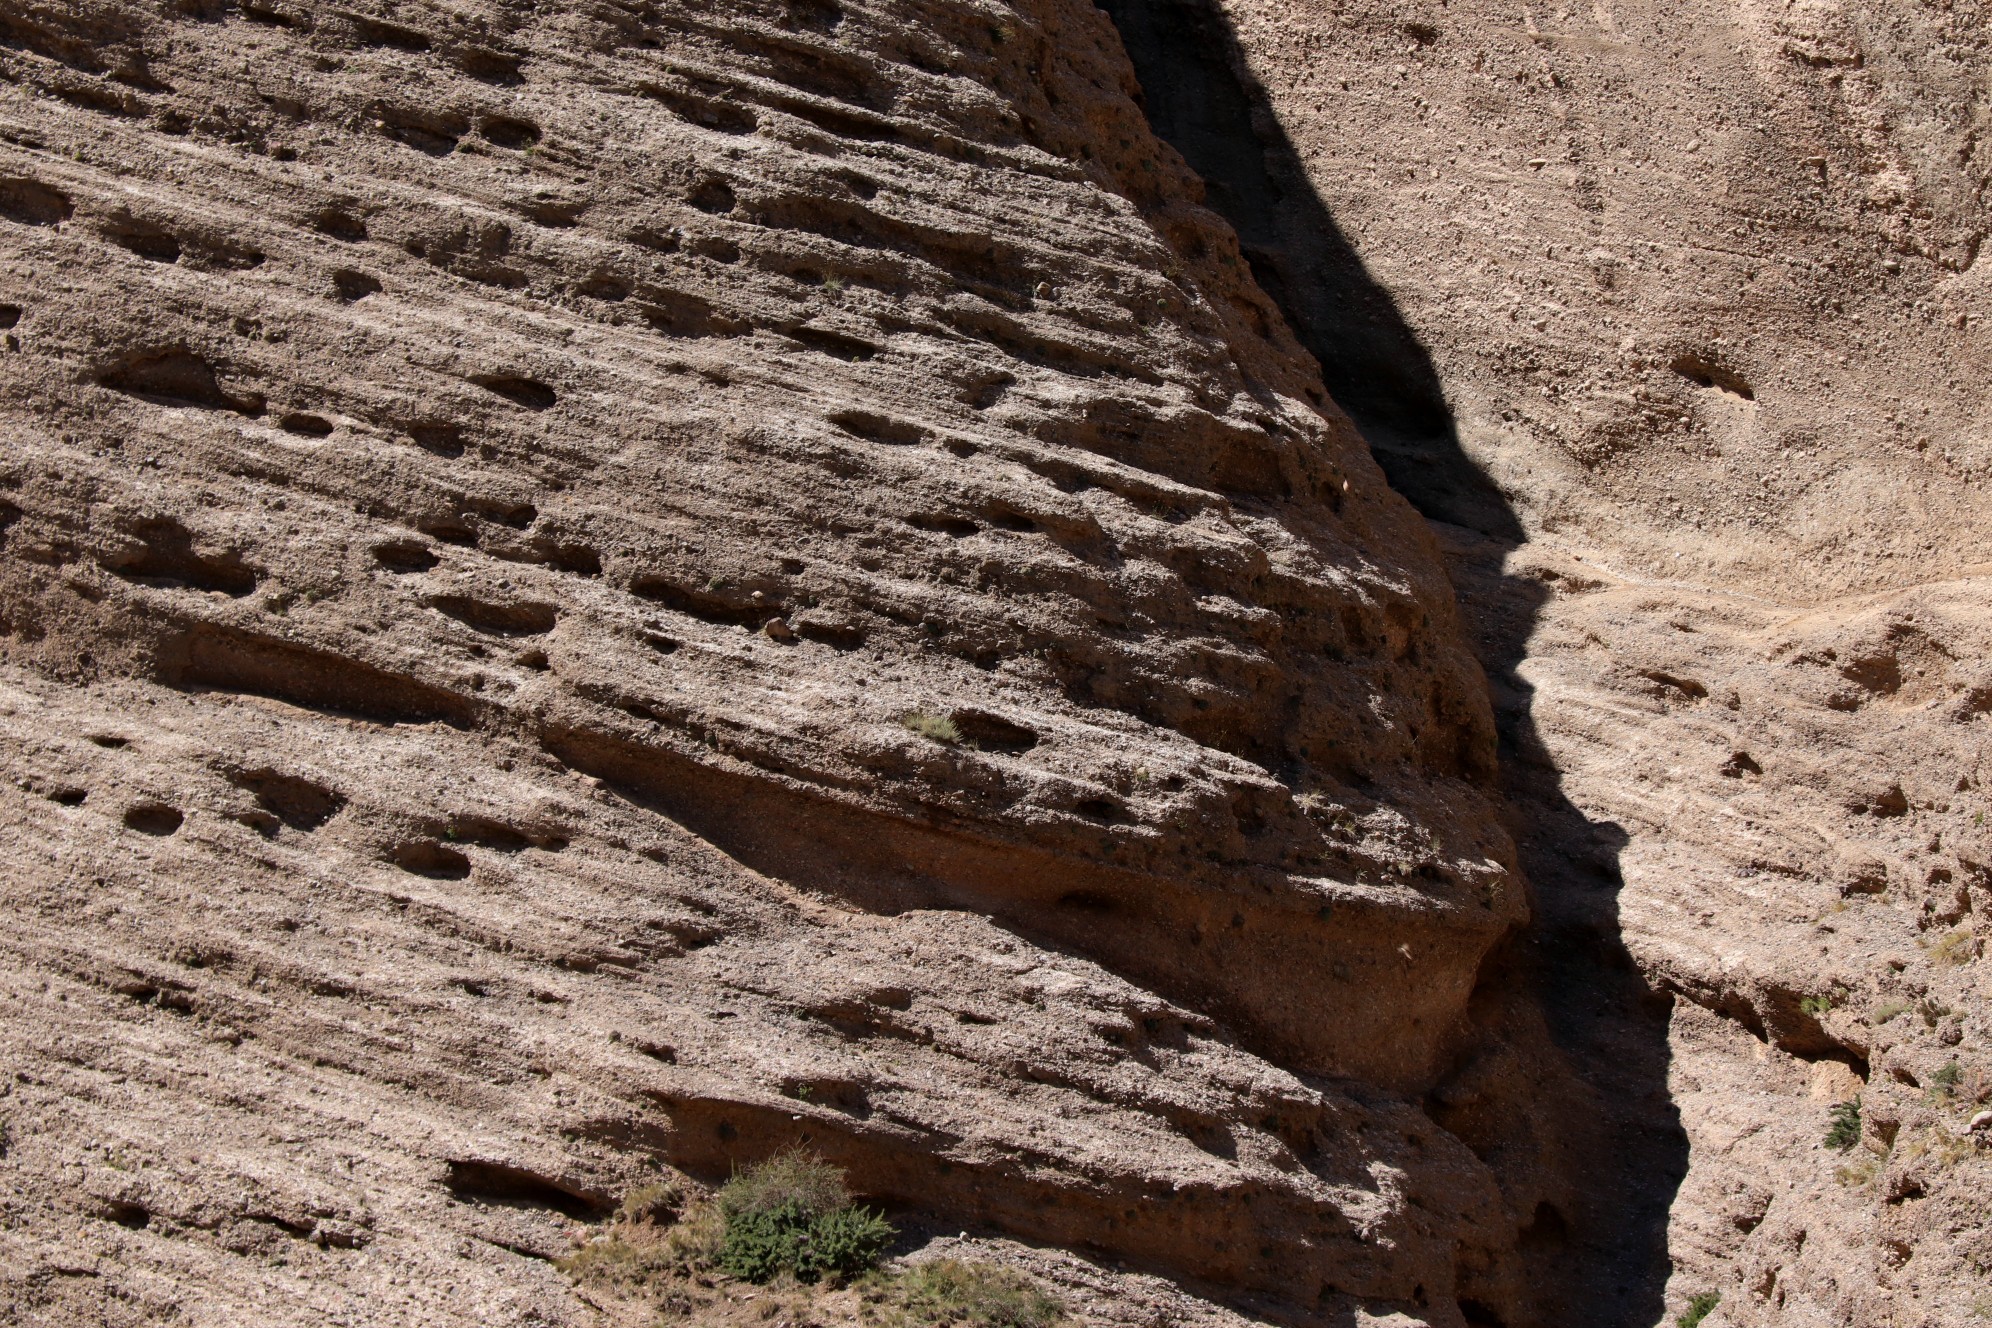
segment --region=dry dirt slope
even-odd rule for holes
[[[1434,519],[1494,686],[1507,780],[1544,936],[1566,951],[1618,949],[1673,1006],[1665,1098],[1691,1145],[1666,1234],[1673,1311],[1699,1291],[1724,1293],[1710,1324],[1972,1324],[1989,1305],[1985,1151],[1963,1139],[1992,1077],[1982,948],[1992,886],[1986,747],[1992,719],[1985,484],[1992,458],[1988,128],[1992,63],[1985,6],[1971,1],[1524,4],[1232,1],[1118,6],[1157,122],[1212,181],[1212,194],[1399,487]],[[1822,1147],[1830,1108],[1858,1092],[1866,1113],[1865,1143],[1846,1157]],[[1567,1046],[1611,1049],[1583,1019],[1560,1015],[1585,997],[1552,981],[1545,992]]]
[[[1597,1112],[1499,974],[1529,905],[1497,807],[1494,721],[1431,534],[1384,480],[1178,159],[1149,135],[1108,20],[1077,4],[138,4],[75,0],[0,12],[0,413],[0,710],[7,900],[0,1296],[20,1324],[582,1324],[595,1315],[548,1262],[623,1192],[668,1164],[707,1178],[804,1137],[921,1232],[1002,1236],[1104,1322],[1543,1322],[1570,1266],[1617,1257],[1607,1204],[1572,1158]],[[1618,1293],[1658,1310],[1640,1268]]]

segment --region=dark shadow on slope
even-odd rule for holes
[[[1119,31],[1138,75],[1150,124],[1204,178],[1209,205],[1231,222],[1259,282],[1321,365],[1325,385],[1358,425],[1391,483],[1433,523],[1448,554],[1461,605],[1490,682],[1502,738],[1504,789],[1537,907],[1530,931],[1489,967],[1485,988],[1524,986],[1568,1073],[1558,1091],[1549,1075],[1496,1111],[1532,1119],[1464,1138],[1483,1152],[1521,1206],[1516,1243],[1528,1292],[1503,1314],[1484,1305],[1464,1304],[1470,1322],[1517,1328],[1645,1328],[1661,1319],[1668,1272],[1667,1215],[1686,1168],[1688,1148],[1667,1089],[1667,1002],[1643,981],[1623,943],[1618,916],[1619,854],[1628,838],[1617,824],[1592,821],[1565,796],[1532,715],[1532,689],[1517,671],[1548,590],[1538,581],[1503,574],[1501,557],[1524,537],[1512,506],[1462,448],[1434,361],[1332,218],[1246,65],[1221,12],[1207,0],[1099,0]],[[1561,1205],[1524,1198],[1547,1190],[1506,1144],[1533,1131],[1553,1133],[1564,1151]]]

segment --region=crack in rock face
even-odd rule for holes
[[[513,0],[339,9],[300,0],[162,6],[99,0],[0,14],[0,760],[7,930],[1,1296],[22,1323],[115,1324],[179,1313],[218,1323],[590,1324],[657,1308],[579,1286],[558,1261],[627,1227],[623,1195],[700,1189],[799,1146],[899,1225],[902,1255],[968,1254],[1027,1270],[1087,1323],[1651,1324],[1692,1291],[1791,1275],[1793,1137],[1744,1159],[1734,1195],[1706,1172],[1713,1108],[1748,1039],[1780,1074],[1736,1093],[1868,1094],[1875,1192],[1899,1213],[1950,1194],[1935,1136],[1978,1083],[1930,1048],[1967,1046],[1981,860],[1963,830],[1987,700],[1969,595],[1943,590],[1811,616],[1739,598],[1756,546],[1703,586],[1601,570],[1665,542],[1557,504],[1610,485],[1630,424],[1536,460],[1464,318],[1440,330],[1410,269],[1322,172],[1312,73],[1267,55],[1280,6],[816,0],[537,7]],[[1731,452],[1759,438],[1792,389],[1757,344],[1682,325],[1635,347],[1650,380],[1615,406]],[[1726,914],[1818,873],[1846,912],[1904,911],[1897,976],[1724,960],[1687,879]],[[1750,18],[1861,88],[1862,22]],[[1420,12],[1390,27],[1396,87],[1462,47],[1453,24]],[[1902,743],[1960,760],[1955,788],[1901,763],[1851,771],[1790,753]],[[1671,760],[1707,766],[1692,805],[1750,827],[1662,834]],[[1606,252],[1558,318],[1637,287],[1636,261]],[[1835,825],[1795,848],[1810,812],[1772,813],[1797,788],[1830,789]],[[1690,1238],[1678,1194],[1749,1238]],[[1581,209],[1607,206],[1606,174],[1572,157]],[[1630,750],[1650,766],[1643,803],[1607,773]],[[1888,136],[1877,101],[1854,96],[1850,133]],[[1558,521],[1594,544],[1545,553]]]

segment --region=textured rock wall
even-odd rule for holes
[[[1631,1189],[1668,1205],[1669,1317],[1695,1292],[1723,1292],[1713,1323],[1960,1324],[1984,1301],[1986,1159],[1966,1130],[1989,1086],[1983,944],[1992,844],[1985,833],[1987,416],[1986,13],[1975,3],[1305,5],[1237,0],[1217,6],[1114,6],[1140,65],[1191,47],[1190,76],[1172,82],[1143,71],[1151,116],[1211,180],[1212,203],[1237,218],[1247,253],[1400,488],[1434,519],[1494,686],[1505,769],[1543,938],[1560,951],[1541,970],[1553,1028],[1600,1083],[1652,1048],[1633,992],[1624,1019],[1557,1012],[1598,997],[1584,952],[1625,960],[1674,1007],[1657,1094],[1607,1093],[1641,1134],[1684,1130],[1686,1177],[1654,1157]],[[1866,1140],[1846,1156],[1822,1147],[1830,1107],[1860,1095]]]
[[[1385,480],[1179,159],[1150,135],[1108,19],[1076,4],[527,4],[75,3],[0,14],[0,412],[0,725],[7,845],[5,1304],[16,1323],[587,1323],[593,1314],[546,1261],[658,1165],[712,1177],[801,1137],[842,1164],[920,1240],[946,1232],[1037,1266],[1102,1321],[1527,1322],[1548,1194],[1569,1207],[1551,1119],[1562,1072],[1530,1013],[1481,981],[1528,912],[1495,782],[1494,718],[1433,537]]]

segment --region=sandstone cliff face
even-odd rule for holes
[[[1,408],[0,719],[7,772],[6,1317],[18,1323],[592,1323],[597,1314],[546,1261],[659,1166],[711,1178],[801,1138],[924,1238],[951,1233],[1035,1264],[1102,1321],[1528,1322],[1544,1212],[1568,1204],[1551,1117],[1511,1096],[1563,1073],[1529,1010],[1475,985],[1528,910],[1498,806],[1493,715],[1434,538],[1385,480],[1179,159],[1150,135],[1110,22],[1086,5],[102,3],[14,5],[0,19]],[[1463,1056],[1507,1091],[1456,1086]]]
[[[1992,850],[1986,834],[1988,416],[1986,15],[1979,4],[1488,5],[1116,5],[1158,126],[1211,181],[1211,202],[1238,222],[1248,255],[1399,487],[1434,521],[1494,687],[1506,779],[1548,955],[1540,979],[1552,1010],[1586,999],[1562,981],[1572,952],[1619,955],[1674,1006],[1655,1100],[1618,1099],[1646,1133],[1683,1130],[1681,1185],[1650,1170],[1673,1214],[1657,1238],[1674,1267],[1667,1313],[1704,1290],[1724,1294],[1711,1323],[1964,1324],[1983,1306],[1985,1157],[1966,1127],[1987,1093],[1983,942]],[[1565,1045],[1609,1078],[1613,1050],[1654,1051],[1631,992],[1625,1019],[1551,1016]],[[1830,1107],[1860,1095],[1867,1139],[1844,1157],[1821,1146]]]
[[[1720,1289],[1714,1323],[1959,1324],[1982,1294],[1984,1161],[1964,1124],[1983,1093],[1985,612],[1984,17],[1973,4],[1523,7],[837,3],[69,3],[0,11],[0,703],[7,931],[1,1297],[19,1323],[593,1323],[604,1314],[549,1264],[629,1189],[672,1167],[705,1179],[805,1139],[925,1245],[1030,1265],[1090,1321],[1135,1323],[1651,1324]],[[1830,1106],[1860,1094],[1867,1139],[1844,1157],[1820,1145]]]

